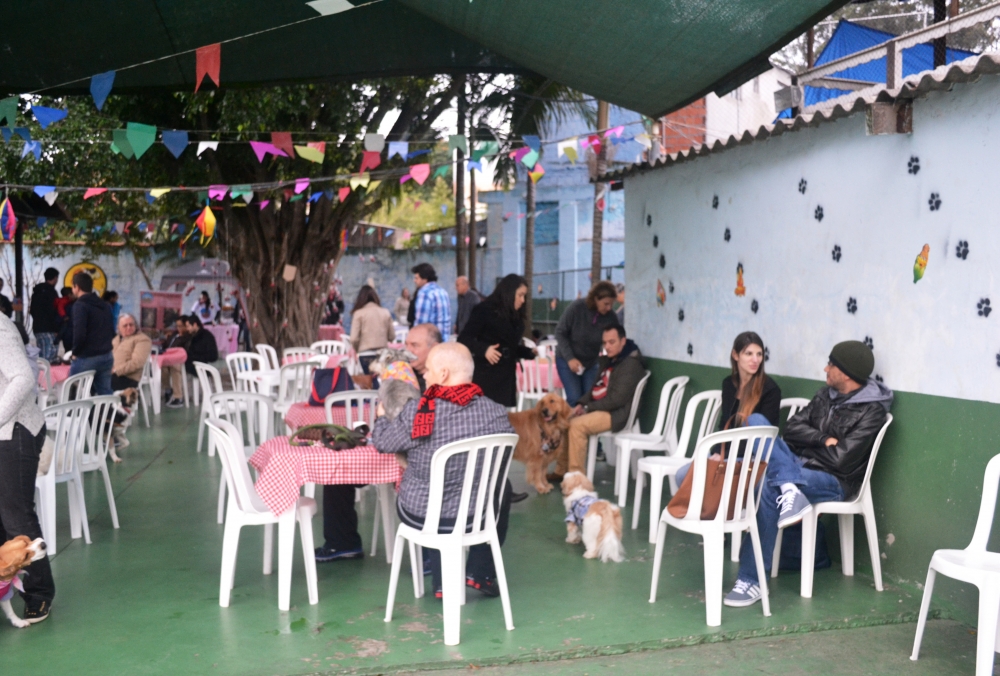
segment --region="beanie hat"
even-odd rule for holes
[[[872,351],[865,343],[853,340],[840,342],[833,347],[829,356],[830,363],[838,368],[853,380],[862,385],[866,383],[874,369],[874,357]]]

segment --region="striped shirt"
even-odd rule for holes
[[[415,302],[414,326],[425,323],[435,324],[441,333],[442,339],[447,340],[452,328],[450,301],[448,293],[435,282],[429,282],[418,290]]]

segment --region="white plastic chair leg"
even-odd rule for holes
[[[853,514],[842,514],[838,516],[840,536],[842,571],[845,576],[854,576],[854,524],[855,520]]]
[[[57,537],[56,526],[56,495],[54,482],[51,477],[43,478],[43,485],[37,489],[38,497],[36,504],[41,509],[40,523],[47,550],[47,555],[54,556],[57,550],[56,541]]]
[[[153,368],[153,374],[150,383],[151,396],[154,415],[160,416],[162,400],[162,372],[154,359]]]
[[[119,529],[119,522],[113,490],[105,461],[101,463],[99,468],[105,485],[106,493],[114,529]]]
[[[914,661],[918,660],[922,639],[926,624],[927,616],[932,596],[936,573],[934,569],[929,567],[924,589],[923,594],[914,641],[913,649],[910,659]]]
[[[596,460],[598,440],[598,436],[591,436],[588,440],[587,474],[588,479],[593,482],[596,465]]]
[[[392,564],[394,553],[392,546],[391,534],[396,528],[396,519],[394,507],[395,494],[393,484],[387,484],[376,485],[377,503],[377,512],[375,516],[376,524],[380,514],[383,529],[386,552],[386,562]],[[377,533],[373,538],[373,550],[374,550]]]
[[[226,521],[224,533],[222,559],[220,578],[220,587],[219,606],[228,607],[230,603],[231,593],[233,585],[236,561],[241,525],[236,518]]]
[[[631,466],[632,447],[630,443],[624,443],[618,446],[618,455],[616,465],[616,475],[618,486],[617,494],[619,507],[627,507],[627,498],[630,466]]]
[[[731,545],[730,560],[733,562],[739,562],[739,560],[742,538],[742,534],[739,532],[733,532],[731,535]]]
[[[181,375],[182,391],[184,404],[185,408],[190,407],[190,399],[188,381],[188,376],[186,372],[182,367]],[[173,395],[171,395],[176,397],[176,393]]]
[[[815,560],[817,520],[818,518],[815,508],[804,515],[802,522],[801,557],[801,572],[800,595],[804,598],[811,598],[812,594]]]
[[[440,551],[442,574],[442,602],[444,633],[444,644],[449,646],[458,645],[460,641],[461,611],[461,595],[465,582],[461,575],[462,569],[462,547],[443,547]]]
[[[979,602],[977,632],[976,665],[976,676],[992,676],[998,626],[998,610],[1000,610],[1000,590],[988,583],[979,588]]]
[[[67,493],[67,502],[69,510],[69,516],[71,532],[71,539],[79,539],[81,535],[79,504],[73,480],[65,482]]]
[[[388,593],[386,607],[386,614],[384,620],[387,623],[392,621],[393,611],[399,576],[402,557],[400,551],[403,545],[404,539],[401,535],[397,534],[394,548],[399,555],[394,558],[394,562],[391,569]],[[415,597],[417,592],[416,577],[416,561],[413,550],[413,542],[410,543],[411,565],[413,572]]]
[[[500,592],[506,627],[509,632],[514,629],[509,593],[501,550],[499,543],[497,539],[492,539],[490,543],[492,553],[497,577],[497,581]]]
[[[263,575],[271,575],[273,571],[273,546],[274,524],[265,524],[263,538]],[[313,557],[316,555],[313,552]]]
[[[205,423],[207,416],[203,413],[199,415],[198,430],[198,434],[196,450],[197,453],[200,453],[202,449],[203,437],[205,433]]]
[[[873,574],[876,591],[883,591],[880,551],[879,550],[877,529],[873,506],[870,502],[864,506],[863,513],[869,549],[872,561]]]
[[[783,529],[778,529],[774,550],[772,556],[772,565],[770,574],[772,578],[778,577],[779,571],[779,566],[783,535]]]
[[[140,383],[138,390],[140,406],[144,415],[145,423],[148,429],[150,426],[149,416],[148,412],[149,404],[146,397],[143,383]]]
[[[642,501],[642,496],[644,489],[644,478],[645,472],[637,469],[636,478],[635,493],[632,518],[632,523],[631,527],[634,531],[636,528],[637,530]]]
[[[752,520],[750,526],[750,537],[754,554],[761,596],[763,613],[766,618],[771,615],[769,603],[769,591],[767,577],[767,573],[764,567],[761,544],[757,527],[756,520]]]
[[[662,512],[662,505],[661,507],[663,483],[662,477],[655,477],[651,476],[650,485],[650,519],[649,542],[654,544],[657,540],[657,533],[656,529]]]
[[[290,509],[287,513],[279,517],[278,528],[278,606],[280,611],[288,611],[290,606],[290,593],[293,557],[296,520],[296,515],[294,509]]]
[[[724,556],[725,543],[723,534],[720,532],[716,534],[705,534],[703,538],[705,577],[705,589],[706,619],[707,625],[713,627],[721,625],[722,594]]]
[[[373,529],[371,541],[371,550],[369,555],[372,557],[376,556],[377,550],[380,521],[379,523],[381,508],[381,496],[377,491],[373,519]],[[388,530],[386,530],[386,538],[387,560],[391,564],[391,554],[388,553],[391,549],[389,541]]]
[[[217,522],[222,525],[225,521],[225,514],[226,502],[227,488],[225,475],[223,474],[220,480],[220,482],[217,505]]]
[[[411,557],[411,571],[413,575],[414,591],[415,598],[422,598],[424,594],[425,571],[423,565],[423,548],[415,543],[411,543],[410,555]]]
[[[665,538],[667,527],[666,522],[658,521],[658,528],[655,540],[655,548],[651,586],[649,602],[655,603],[657,590]]]
[[[318,604],[318,582],[314,546],[314,540],[312,528],[312,517],[309,507],[304,506],[298,509],[298,520],[300,537],[305,567],[309,604],[314,605]]]
[[[303,493],[305,497],[315,498],[316,488],[316,484],[308,482],[303,485]]]

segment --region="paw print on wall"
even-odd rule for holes
[[[658,247],[658,236],[654,234],[653,243],[654,248]]]
[[[665,259],[665,255],[661,253],[659,259],[659,267],[664,268],[665,268],[666,261]]]
[[[962,260],[966,260],[969,252],[969,246],[968,241],[960,240],[956,247],[956,257]]]
[[[910,156],[908,164],[908,173],[912,175],[916,175],[920,169],[920,161],[918,156]]]
[[[806,192],[807,187],[807,183],[806,179],[802,178],[799,183],[798,186],[798,190],[801,194],[805,194]]]
[[[729,228],[726,228],[724,232],[724,241],[729,242],[731,238],[731,233]]]
[[[982,317],[988,317],[992,310],[989,298],[981,298],[977,305],[978,315]]]
[[[870,349],[873,350],[874,348],[873,341],[871,337],[867,336],[865,336],[863,341],[866,346]]]
[[[675,288],[671,280],[668,283],[668,289],[670,294],[674,293],[674,290]]]
[[[824,213],[823,207],[818,205],[814,212],[814,218],[819,222],[823,221]]]
[[[851,314],[855,314],[857,310],[857,300],[853,297],[849,297],[849,299],[847,302],[847,311]]]
[[[751,309],[754,314],[758,313],[759,305],[756,299],[753,299],[751,305]]]
[[[690,342],[687,346],[687,353],[689,356],[693,356],[693,346]]]
[[[881,383],[885,382],[884,381],[881,375],[876,373],[874,377],[877,382]]]
[[[684,321],[684,313],[683,309],[680,309],[678,313],[678,320],[680,321]]]
[[[764,352],[764,360],[765,362],[769,361],[769,356],[770,356],[769,352],[769,348],[765,345]]]
[[[649,228],[652,224],[652,216],[647,214],[646,219],[646,224]]]
[[[842,254],[840,245],[835,245],[832,251],[832,258],[835,262],[839,262]]]
[[[718,209],[719,204],[719,200],[718,195],[714,195],[712,199],[712,208],[714,209]]]
[[[930,197],[928,201],[929,207],[931,211],[936,211],[940,209],[942,202],[939,193],[931,193]]]

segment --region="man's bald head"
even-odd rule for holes
[[[434,324],[426,323],[415,326],[408,332],[405,344],[406,349],[415,355],[416,359],[410,365],[419,373],[424,373],[426,369],[426,359],[431,349],[442,342],[440,330]]]
[[[456,290],[459,295],[463,295],[469,291],[470,286],[468,278],[465,276],[460,276],[456,278],[455,286],[456,284]]]
[[[473,382],[474,364],[471,353],[465,345],[456,342],[440,343],[432,348],[428,355],[426,364],[427,368],[425,380],[428,386],[433,385],[454,386]]]

